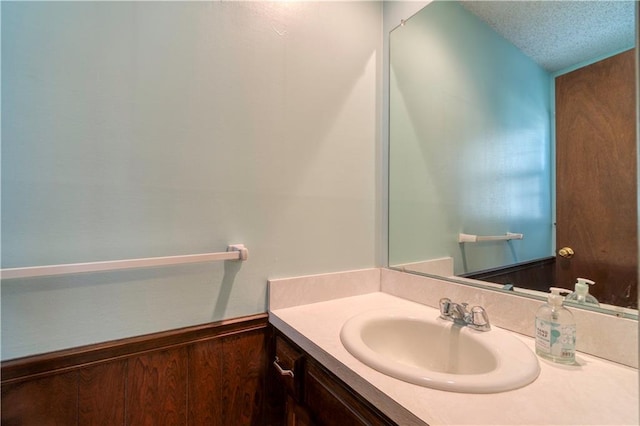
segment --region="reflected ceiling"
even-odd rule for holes
[[[460,1],[467,9],[489,24],[493,29],[519,48],[547,71],[552,72],[564,69],[579,63],[633,47],[635,36],[635,25],[634,21],[635,1],[476,1]]]

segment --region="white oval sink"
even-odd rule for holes
[[[343,326],[340,336],[343,345],[358,360],[382,373],[410,383],[441,390],[471,393],[492,393],[512,390],[526,385],[537,379],[540,369],[536,355],[520,340],[507,331],[494,327],[489,331],[479,331],[457,325],[452,322],[440,319],[438,310],[425,307],[410,312],[397,310],[378,310],[366,312],[350,319]]]

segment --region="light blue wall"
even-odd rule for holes
[[[404,20],[409,18],[416,13],[432,0],[415,1],[387,1],[383,2],[383,70],[382,68],[383,82],[382,99],[383,109],[380,122],[382,146],[381,147],[381,155],[384,160],[381,164],[379,176],[381,186],[385,189],[382,195],[379,199],[379,209],[382,222],[380,228],[382,232],[381,240],[381,244],[384,248],[380,263],[384,265],[389,265],[389,218],[388,214],[389,210],[389,196],[388,198],[389,176],[389,86],[390,78],[389,45],[390,33]]]
[[[550,77],[546,72],[455,2],[433,2],[391,34],[390,131],[390,200],[389,261],[391,265],[453,256],[456,274],[501,266],[551,255],[552,243],[550,120]],[[525,239],[521,241],[459,245],[456,240],[459,232],[483,235],[499,235],[508,232],[524,233]]]
[[[250,260],[241,264],[231,262],[38,279],[4,280],[2,284],[2,360],[11,358],[266,311],[266,279],[377,266],[380,222],[376,203],[380,198],[379,137],[382,6],[376,2],[277,2],[2,2],[2,268],[222,251],[231,243],[244,243],[250,250]]]

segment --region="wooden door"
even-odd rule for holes
[[[572,289],[578,276],[596,281],[590,292],[601,302],[637,308],[638,245],[637,238],[636,117],[635,106],[635,53],[633,49],[556,78],[556,226],[557,253],[562,247],[570,247],[574,253],[572,258],[556,257],[556,286]]]

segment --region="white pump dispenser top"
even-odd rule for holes
[[[550,289],[550,293],[548,296],[548,301],[549,305],[556,307],[562,306],[563,300],[564,302],[564,298],[565,297],[560,294],[561,292],[570,293],[571,291],[563,288],[551,287]]]
[[[575,292],[581,295],[585,295],[589,293],[589,285],[594,285],[595,283],[594,281],[584,278],[577,278],[577,281],[575,285]]]
[[[575,291],[568,296],[567,296],[566,300],[570,302],[574,302],[580,304],[585,304],[599,306],[599,302],[593,295],[589,294],[589,286],[595,284],[595,282],[591,280],[584,278],[577,278],[577,281],[575,285]]]

